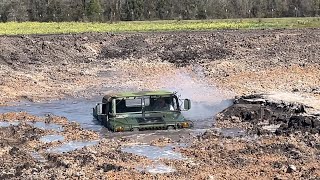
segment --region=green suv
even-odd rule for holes
[[[135,131],[151,129],[170,129],[189,128],[193,127],[193,122],[185,119],[181,112],[182,111],[191,109],[191,103],[189,99],[179,100],[175,92],[161,91],[143,91],[141,92],[130,92],[114,94],[109,94],[103,97],[102,102],[97,104],[93,109],[93,116],[111,131],[119,132],[124,131]]]

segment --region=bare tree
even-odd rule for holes
[[[83,0],[79,1],[69,0],[0,0],[0,21],[4,22],[9,21],[110,21],[112,22],[122,20],[146,20],[169,19],[197,19],[238,18],[252,18],[257,17],[261,18],[268,17],[293,17],[320,16],[320,0],[306,0],[302,1],[298,0]]]

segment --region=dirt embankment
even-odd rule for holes
[[[0,80],[1,102],[17,99],[36,100],[47,98],[59,98],[69,96],[88,96],[103,92],[107,89],[113,88],[156,89],[165,87],[158,80],[164,76],[170,78],[180,71],[194,73],[192,66],[196,64],[200,64],[207,81],[223,89],[231,90],[238,94],[257,92],[284,91],[291,91],[307,93],[319,97],[320,71],[319,65],[320,59],[320,29],[304,29],[302,30],[251,30],[229,31],[195,32],[148,33],[128,34],[106,34],[91,33],[74,35],[16,36],[0,36]],[[182,66],[188,67],[182,70],[177,68]]]
[[[225,137],[213,131],[208,131],[196,137],[191,136],[188,146],[175,149],[185,156],[187,160],[159,160],[167,166],[174,167],[177,171],[166,174],[153,174],[139,170],[140,165],[149,165],[153,162],[143,157],[121,151],[121,146],[135,143],[136,138],[126,138],[116,139],[100,138],[98,144],[78,150],[61,154],[47,152],[48,148],[62,145],[60,141],[45,143],[42,138],[53,133],[64,137],[66,142],[81,140],[94,140],[100,137],[97,133],[82,129],[77,123],[69,123],[67,119],[62,117],[37,117],[22,113],[6,113],[0,115],[2,123],[18,120],[23,123],[0,128],[0,159],[4,162],[0,166],[0,178],[24,178],[39,179],[52,178],[63,179],[67,178],[156,179],[249,179],[312,179],[320,176],[319,157],[319,131],[318,116],[313,119],[305,118],[304,110],[311,110],[316,114],[319,109],[320,56],[320,29],[305,29],[303,30],[255,30],[198,32],[122,34],[96,34],[29,36],[0,36],[0,103],[10,102],[23,99],[32,101],[58,98],[97,95],[113,88],[120,89],[156,89],[174,86],[187,87],[188,80],[192,89],[199,85],[194,81],[217,86],[223,90],[230,90],[237,94],[274,92],[268,95],[268,99],[283,100],[287,102],[261,101],[260,97],[243,97],[248,103],[239,102],[222,112],[220,124],[229,127],[233,124],[251,127],[252,134],[241,137]],[[41,121],[62,125],[63,131],[39,129],[28,122]],[[173,143],[181,142],[165,138],[152,144]],[[275,128],[271,125],[278,126],[277,134],[263,131]],[[202,87],[200,92],[194,93],[214,100],[214,96],[203,95]],[[304,105],[291,106],[290,100]],[[42,159],[37,159],[33,153],[41,154]]]

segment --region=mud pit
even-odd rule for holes
[[[304,29],[302,30],[268,30],[159,33],[117,34],[93,34],[0,37],[0,105],[0,158],[3,163],[0,166],[0,178],[27,179],[64,178],[155,179],[282,179],[290,178],[305,179],[320,177],[319,159],[320,155],[319,120],[319,85],[320,29]],[[101,99],[102,95],[111,91],[138,90],[155,90],[165,89],[179,92],[183,98],[190,98],[193,102],[191,111],[184,115],[194,121],[196,126],[193,130],[170,131],[147,131],[136,133],[129,132],[116,134],[109,132],[97,122],[92,119],[91,108]],[[245,94],[264,94],[262,95],[241,96]],[[160,158],[154,158],[154,151]],[[237,102],[233,104],[236,95]]]

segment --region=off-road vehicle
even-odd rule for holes
[[[143,91],[141,92],[130,92],[114,94],[109,94],[103,97],[102,102],[97,104],[93,109],[93,116],[111,131],[119,132],[124,131],[136,131],[150,129],[170,129],[189,128],[193,127],[193,122],[185,119],[181,112],[182,111],[191,109],[191,103],[189,99],[185,99],[183,100],[179,99],[175,92],[161,91]]]

